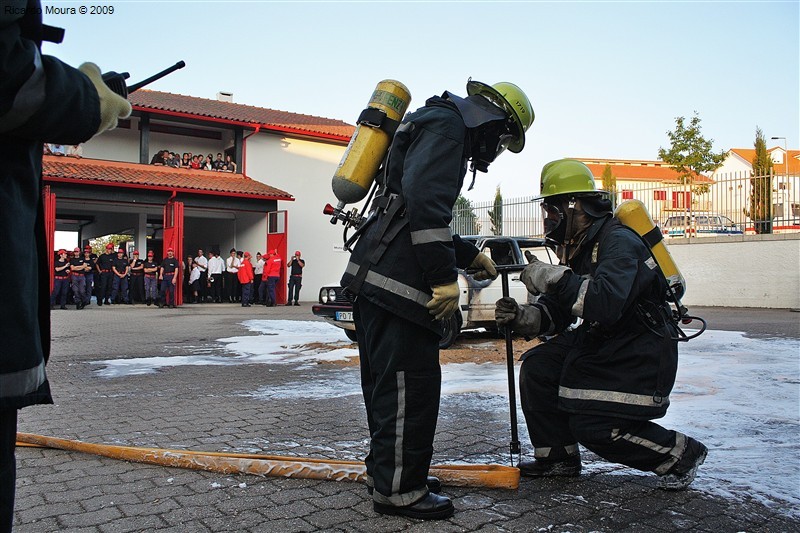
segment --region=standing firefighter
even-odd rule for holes
[[[520,375],[521,400],[536,460],[519,464],[522,475],[533,477],[552,476],[578,476],[581,469],[579,443],[605,459],[659,475],[659,487],[666,489],[685,489],[706,457],[707,448],[695,439],[650,422],[665,415],[678,366],[677,331],[667,299],[667,283],[642,238],[611,215],[611,202],[606,192],[596,190],[593,175],[587,166],[575,160],[558,160],[545,165],[542,174],[542,205],[546,237],[557,246],[561,265],[549,265],[531,256],[521,278],[530,293],[543,295],[535,303],[519,305],[511,297],[498,300],[496,310],[497,323],[524,335],[557,335],[523,354]],[[567,329],[579,316],[583,321],[576,329]]]
[[[534,118],[529,100],[519,88],[511,83],[485,84],[469,80],[466,99],[446,92],[440,97],[431,97],[424,107],[409,115],[396,130],[388,156],[385,175],[378,177],[380,187],[371,207],[371,217],[353,253],[341,283],[355,297],[354,314],[360,355],[362,387],[371,439],[370,451],[366,459],[368,483],[376,512],[425,519],[445,519],[455,511],[449,498],[438,495],[439,481],[428,477],[438,413],[441,379],[438,351],[442,320],[451,317],[458,307],[457,268],[473,267],[479,270],[476,279],[496,278],[497,271],[489,258],[451,232],[452,209],[463,184],[469,160],[474,171],[484,171],[505,148],[516,153],[524,147],[525,133]]]
[[[41,19],[42,9],[38,0],[12,0],[3,2],[0,17],[0,159],[0,236],[6,256],[14,258],[14,262],[0,262],[0,293],[13,304],[0,307],[0,332],[4,345],[0,363],[0,532],[11,531],[15,478],[14,452],[18,409],[33,404],[52,403],[45,367],[49,352],[48,254],[41,197],[41,184],[43,141],[71,145],[86,141],[95,134],[114,127],[118,118],[129,115],[131,108],[128,102],[114,94],[104,85],[97,66],[87,63],[75,69],[52,57],[39,54],[42,39],[61,40],[57,30],[43,25]]]

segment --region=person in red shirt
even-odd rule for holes
[[[262,276],[262,280],[267,280],[267,299],[264,305],[269,307],[277,305],[276,290],[276,286],[280,279],[280,274],[283,267],[283,262],[276,249],[274,249],[269,252],[269,256],[266,262]]]
[[[248,252],[244,252],[243,260],[238,269],[237,275],[241,288],[242,293],[241,302],[241,307],[251,307],[251,300],[254,275],[253,267],[251,261],[251,254]]]

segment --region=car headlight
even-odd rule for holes
[[[327,299],[328,290],[326,288],[322,288],[324,289],[321,289],[319,295],[319,299],[320,303],[325,304],[326,304],[328,300]]]
[[[337,293],[335,289],[331,288],[329,289],[328,290],[328,299],[331,303],[335,302],[337,297]]]

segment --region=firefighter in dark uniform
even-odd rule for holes
[[[73,257],[69,260],[70,266],[71,288],[72,288],[74,301],[76,305],[76,310],[81,310],[86,306],[87,300],[85,275],[89,267],[85,259],[81,255],[80,247],[73,250]]]
[[[423,519],[444,519],[455,512],[450,499],[438,494],[438,480],[427,477],[432,455],[441,386],[438,345],[441,334],[440,320],[449,318],[457,310],[459,294],[457,267],[476,267],[476,279],[491,279],[498,275],[490,258],[450,232],[452,209],[461,189],[470,159],[473,172],[487,170],[489,164],[506,148],[518,153],[524,147],[524,135],[534,118],[528,97],[512,83],[499,83],[492,87],[474,80],[467,83],[467,99],[448,93],[428,99],[425,106],[408,116],[397,129],[389,153],[385,176],[379,178],[380,189],[371,207],[371,216],[362,237],[357,243],[341,283],[355,297],[354,312],[361,364],[361,380],[371,439],[370,451],[365,461],[374,510],[383,514],[396,514]]]
[[[134,250],[133,257],[130,261],[130,298],[132,303],[142,303],[145,301],[144,292],[144,261],[140,259],[138,250]]]
[[[41,182],[43,141],[69,145],[82,143],[97,133],[115,126],[118,117],[130,114],[130,104],[109,91],[101,81],[100,72],[94,65],[85,64],[78,70],[40,52],[41,40],[61,40],[54,28],[43,26],[41,19],[42,8],[38,0],[4,0],[0,13],[0,181],[0,240],[8,257],[16,258],[14,262],[0,262],[0,293],[15,304],[0,307],[0,336],[4,344],[4,354],[0,359],[0,532],[11,531],[16,473],[14,453],[16,434],[17,410],[28,405],[52,403],[45,367],[49,352],[49,263],[51,251],[46,244]]]
[[[94,279],[96,268],[97,255],[92,252],[91,246],[87,245],[84,246],[83,255],[84,260],[89,268],[85,271],[86,296],[84,300],[86,305],[90,305],[94,286]]]
[[[122,247],[117,250],[117,257],[112,262],[113,283],[112,284],[111,302],[115,304],[121,303],[126,304],[130,304],[129,293],[129,287],[128,278],[130,271],[130,266],[128,260],[125,256],[125,251]]]
[[[96,263],[97,271],[99,275],[99,287],[97,293],[97,302],[98,306],[107,305],[111,304],[111,295],[114,276],[112,269],[115,258],[113,251],[114,245],[110,243],[106,245],[105,253],[101,254],[98,258]]]
[[[167,250],[167,257],[162,260],[159,271],[160,289],[160,297],[158,307],[161,308],[166,305],[170,308],[176,308],[176,296],[175,291],[179,273],[179,263],[178,259],[174,257],[174,250],[171,248]]]
[[[532,304],[519,305],[511,297],[497,301],[496,314],[498,325],[509,325],[518,333],[528,335],[557,335],[523,354],[520,375],[521,403],[534,449],[534,460],[519,463],[522,476],[579,476],[581,465],[578,443],[605,459],[659,475],[659,488],[677,490],[689,486],[708,449],[695,439],[651,422],[665,415],[676,375],[678,356],[677,331],[667,299],[667,283],[643,239],[612,216],[611,197],[604,191],[597,190],[589,167],[575,160],[559,160],[547,164],[542,171],[542,204],[546,237],[556,245],[561,264],[552,266],[532,256],[520,277],[530,293],[543,295]],[[580,326],[569,328],[580,317]]]
[[[158,300],[158,276],[159,264],[154,261],[154,252],[150,249],[147,253],[147,259],[144,263],[143,266],[145,293],[146,304],[149,306]]]
[[[58,302],[60,309],[65,310],[68,290],[69,286],[70,264],[67,258],[67,251],[61,248],[58,252],[58,257],[54,263],[54,280],[53,289],[50,300],[50,308],[53,309]]]

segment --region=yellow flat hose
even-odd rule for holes
[[[26,433],[17,433],[17,446],[34,446],[80,452],[129,461],[163,466],[202,470],[226,474],[251,474],[264,476],[327,480],[364,482],[366,471],[362,462],[327,459],[195,451],[151,448],[98,444]],[[487,465],[432,465],[428,473],[439,478],[444,485],[454,486],[517,489],[519,485],[520,473],[518,468],[491,464]]]

